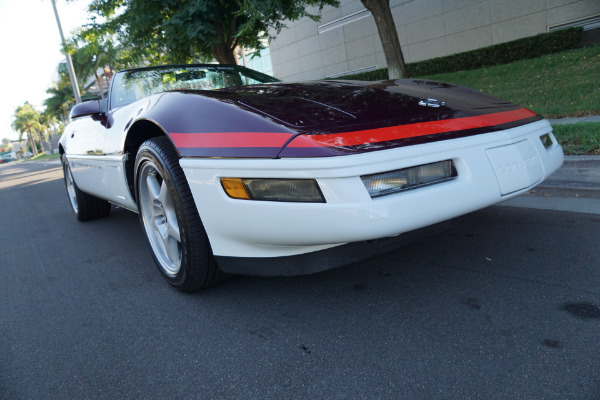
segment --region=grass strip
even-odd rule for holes
[[[44,152],[43,152],[34,157],[31,158],[31,160],[40,160],[51,159],[55,159],[60,157],[60,154],[58,153],[51,154],[47,154]]]
[[[473,70],[419,77],[465,86],[482,91],[526,107],[547,118],[557,118],[593,115],[600,115],[600,45],[587,48],[563,52],[508,64]]]
[[[574,124],[561,124],[553,125],[554,134],[561,145],[566,155],[600,155],[600,122],[583,122]]]

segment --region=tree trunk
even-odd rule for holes
[[[232,49],[225,43],[222,42],[212,46],[212,51],[213,55],[219,64],[230,64],[237,65],[237,60]]]
[[[237,58],[233,50],[225,43],[220,43],[212,47],[214,56],[220,64],[230,64],[237,65]],[[225,85],[229,87],[235,86],[239,86],[243,85],[242,79],[239,73],[230,73],[232,74],[226,73],[228,77],[226,81]]]
[[[239,51],[243,61],[243,66],[246,67],[247,65],[246,57],[244,47],[242,46],[238,46],[235,48],[240,50]]]
[[[35,140],[32,135],[31,131],[28,131],[28,137],[29,145],[31,149],[31,153],[35,156],[39,155],[38,154],[37,148]]]
[[[97,73],[96,71],[95,73],[95,79],[97,84],[99,88],[99,92],[101,100],[102,99],[104,99],[103,89],[100,77]]]
[[[361,0],[362,4],[373,14],[382,45],[388,68],[389,79],[394,79],[407,78],[408,75],[400,43],[389,5],[389,0]]]

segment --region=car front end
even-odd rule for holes
[[[282,275],[282,270],[261,269],[259,264],[250,270],[242,265],[249,259],[289,258],[334,248],[345,244],[394,237],[454,218],[520,195],[537,185],[563,165],[563,151],[552,134],[551,125],[545,119],[491,133],[356,154],[328,157],[294,157],[274,159],[230,158],[182,158],[180,163],[186,175],[200,215],[208,233],[214,255],[224,270],[262,275]],[[245,180],[291,180],[314,181],[322,198],[314,197],[313,201],[287,199],[283,201],[248,198],[232,195],[222,183],[231,178]],[[280,260],[280,265],[286,268],[283,274],[305,273],[305,267],[299,264],[296,270]],[[325,257],[327,265],[314,265],[313,271],[335,266]]]

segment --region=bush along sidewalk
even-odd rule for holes
[[[583,31],[582,27],[577,27],[548,33],[544,33],[529,37],[457,54],[407,64],[408,73],[412,77],[469,70],[510,63],[516,61],[534,58],[577,48]],[[364,80],[368,81],[388,79],[387,67],[376,70],[336,77],[335,79]]]

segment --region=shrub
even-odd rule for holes
[[[457,54],[407,64],[409,76],[421,76],[475,69],[509,63],[520,60],[533,58],[577,48],[582,31],[581,26],[538,35]],[[388,79],[387,67],[376,70],[337,77],[336,79],[367,80],[367,81]]]

